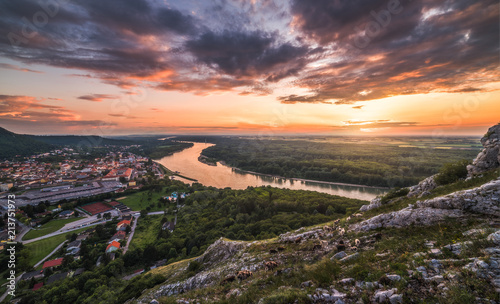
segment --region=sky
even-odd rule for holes
[[[17,0],[0,2],[0,126],[17,133],[34,134],[93,134],[105,136],[132,134],[249,134],[256,135],[301,134],[344,135],[483,135],[488,127],[500,122],[500,89],[499,0],[229,0],[179,1],[157,0]]]

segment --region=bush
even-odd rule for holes
[[[387,203],[391,200],[399,197],[406,196],[409,192],[410,191],[409,188],[397,188],[390,190],[386,195],[382,197],[381,202],[382,204],[386,204]]]
[[[445,185],[453,183],[459,180],[467,177],[467,166],[471,163],[467,160],[462,160],[456,163],[449,163],[444,165],[436,177],[435,180],[438,185]]]

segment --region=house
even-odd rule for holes
[[[74,215],[74,210],[64,210],[66,211],[62,211],[61,214],[60,212],[58,216],[61,217],[66,217],[66,218]]]
[[[22,275],[21,280],[28,281],[26,280],[37,279],[43,278],[43,271],[39,270],[35,270],[35,271],[28,272]]]
[[[109,253],[120,249],[121,246],[119,242],[115,241],[113,241],[107,246],[106,251],[106,253]]]
[[[117,230],[126,230],[124,229],[128,226],[130,226],[130,220],[124,220],[120,221],[117,225]]]
[[[133,173],[133,169],[129,168],[120,168],[118,169],[114,169],[110,171],[107,175],[102,178],[102,181],[118,181],[121,177],[125,178],[126,181],[130,181],[131,178]]]
[[[41,288],[42,286],[43,288],[44,283],[42,282],[38,283],[36,283],[33,288],[32,290],[35,291]]]
[[[80,240],[76,240],[68,244],[68,245],[66,249],[68,251],[78,248],[80,248],[81,244],[81,241]]]
[[[53,267],[57,267],[61,265],[63,261],[63,258],[59,258],[57,259],[51,260],[44,263],[42,268],[44,269]]]
[[[110,242],[116,241],[120,242],[118,241],[124,240],[126,236],[126,232],[124,231],[119,231],[113,235],[110,240]]]

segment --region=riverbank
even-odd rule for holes
[[[335,182],[331,182],[316,180],[307,179],[299,178],[293,178],[278,176],[277,175],[265,174],[241,169],[227,165],[224,161],[217,162],[224,166],[232,169],[239,172],[268,177],[293,181],[307,182],[318,183],[328,185],[348,186],[357,187],[361,187],[375,189],[385,190],[389,190],[391,188],[385,187],[381,187],[364,185],[344,183]]]

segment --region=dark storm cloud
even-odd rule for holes
[[[331,44],[344,51],[344,59],[306,73],[296,84],[301,87],[311,89],[311,94],[282,96],[278,99],[285,103],[316,102],[332,101],[338,104],[346,104],[364,100],[372,100],[391,96],[435,92],[472,92],[481,90],[480,86],[492,81],[500,81],[500,75],[497,68],[499,59],[499,1],[488,0],[478,1],[398,1],[390,0],[360,1],[318,1],[292,0],[292,9],[296,25],[305,37],[323,44]],[[390,2],[399,4],[397,13],[388,14]],[[377,23],[379,31],[374,31],[377,27],[369,26]]]
[[[28,64],[38,64],[83,70],[82,74],[125,89],[141,84],[162,90],[175,90],[205,94],[210,92],[238,90],[240,94],[268,95],[286,79],[289,87],[309,90],[308,94],[300,95],[293,91],[277,99],[284,103],[325,103],[346,104],[398,95],[438,92],[470,93],[484,90],[484,84],[499,80],[499,4],[497,0],[398,0],[291,0],[287,3],[269,0],[251,1],[234,0],[201,2],[193,14],[184,2],[135,0],[89,0],[41,2],[34,0],[0,1],[0,56]],[[57,3],[57,6],[43,6],[39,3]]]

